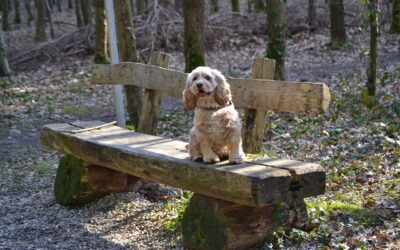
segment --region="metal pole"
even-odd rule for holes
[[[108,30],[109,46],[111,57],[111,64],[117,64],[120,62],[118,48],[118,43],[116,30],[115,19],[115,15],[113,3],[113,0],[105,0],[105,6],[107,21]],[[121,127],[125,127],[126,122],[125,117],[124,102],[123,89],[123,85],[114,85],[115,105],[117,117],[117,124]]]

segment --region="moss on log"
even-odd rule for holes
[[[120,192],[137,189],[137,182],[141,182],[138,178],[130,177],[126,174],[99,166],[86,164],[81,160],[69,155],[61,157],[58,168],[54,188],[55,199],[58,203],[62,205],[72,206],[85,204],[108,194],[115,192]]]
[[[200,249],[204,250],[209,249],[246,249],[263,244],[264,240],[280,227],[287,229],[293,226],[300,226],[308,220],[303,200],[297,200],[291,203],[281,203],[260,207],[250,207],[197,194],[194,194],[184,214],[182,225],[183,243],[184,247],[190,249]]]

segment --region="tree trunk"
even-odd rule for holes
[[[30,26],[31,21],[35,20],[34,19],[33,15],[31,11],[31,1],[29,0],[24,0],[24,4],[26,9],[27,15],[28,16],[27,19],[27,25]]]
[[[81,5],[81,0],[75,0],[75,9],[77,21],[77,27],[79,28],[83,26],[82,12],[80,11],[82,10]]]
[[[9,76],[11,72],[6,55],[5,45],[4,40],[4,34],[2,30],[0,28],[0,75],[1,77],[5,76]]]
[[[239,0],[231,0],[232,12],[240,12],[239,4]]]
[[[370,25],[370,56],[369,67],[367,72],[368,76],[367,81],[367,88],[368,94],[373,97],[376,93],[376,67],[377,51],[378,29],[379,25],[378,24],[378,13],[379,9],[378,4],[378,0],[368,0],[368,8],[369,16],[368,14]]]
[[[15,24],[19,24],[21,23],[20,12],[19,4],[19,0],[14,0],[15,11],[14,16],[14,22]]]
[[[37,41],[43,41],[46,39],[45,26],[45,18],[46,12],[45,1],[47,0],[35,0],[37,12],[37,15],[35,25],[36,23],[35,31],[35,35],[34,40]]]
[[[148,4],[148,1],[146,0],[136,0],[136,12],[139,13],[143,11],[143,10],[147,8]]]
[[[184,33],[185,39],[184,43],[185,61],[186,65],[185,68],[185,72],[190,72],[197,67],[205,65],[205,19],[204,4],[204,0],[186,0],[184,4]]]
[[[347,38],[346,37],[345,20],[345,16],[343,0],[329,0],[330,17],[331,27],[331,43],[332,47],[344,46],[346,43]]]
[[[315,1],[313,0],[308,0],[308,21],[309,29],[310,31],[314,31],[316,28],[316,12]]]
[[[218,0],[210,0],[211,12],[212,13],[217,13],[219,11]]]
[[[73,9],[73,4],[72,0],[68,0],[68,9]]]
[[[52,39],[54,39],[55,35],[54,34],[53,24],[52,20],[50,4],[49,5],[49,0],[45,0],[46,8],[46,15],[48,19],[48,21],[50,25],[50,34]]]
[[[104,0],[95,0],[95,7],[96,29],[96,46],[95,51],[94,62],[97,64],[108,64],[109,62],[108,52],[107,47],[107,24],[105,14]]]
[[[9,11],[8,0],[3,0],[2,3],[2,15],[3,13],[2,18],[2,27],[3,31],[7,31],[9,30],[9,26],[8,17]]]
[[[393,0],[392,18],[391,22],[390,31],[392,33],[400,33],[400,0]]]
[[[118,40],[118,45],[120,57],[120,62],[137,62],[138,60],[136,46],[136,38],[133,32],[134,30],[131,8],[129,0],[114,0],[116,21]],[[143,96],[143,90],[135,86],[129,85],[131,86],[124,85],[125,90],[127,103],[127,111],[130,123],[136,128],[138,128],[140,113],[142,108]]]
[[[286,24],[284,10],[284,5],[283,1],[279,0],[266,0],[267,4],[266,8],[267,10],[268,40],[266,57],[270,59],[276,60],[275,77],[276,80],[283,80],[285,73],[285,42]]]
[[[56,2],[57,6],[57,10],[60,12],[62,12],[61,0],[57,0]]]
[[[91,5],[91,1],[89,0],[81,0],[81,9],[83,25],[85,26],[89,24],[90,20]]]

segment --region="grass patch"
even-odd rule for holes
[[[315,210],[317,216],[330,215],[337,215],[341,213],[349,215],[360,223],[366,226],[371,227],[377,226],[382,224],[381,216],[378,212],[355,205],[335,201],[331,202],[321,202],[315,201],[317,202],[306,202],[308,210],[313,209]]]
[[[100,113],[100,110],[93,107],[81,107],[73,105],[67,105],[62,108],[62,112],[68,114],[69,114],[80,117],[97,114]]]
[[[177,215],[176,218],[169,220],[164,221],[164,225],[167,230],[174,232],[180,232],[182,227],[183,215],[188,205],[189,205],[190,199],[194,193],[190,192],[184,191],[182,195],[178,201],[173,203],[167,202],[164,207],[168,210],[173,211],[177,211]]]
[[[393,199],[396,203],[400,205],[400,178],[395,178],[397,179],[388,180],[384,180],[383,183],[385,185],[385,189],[384,192],[389,198]]]

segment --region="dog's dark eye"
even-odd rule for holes
[[[208,75],[206,75],[205,78],[208,82],[209,81],[211,80],[211,77]]]
[[[197,75],[193,77],[193,81],[194,81],[198,79],[198,76]]]

